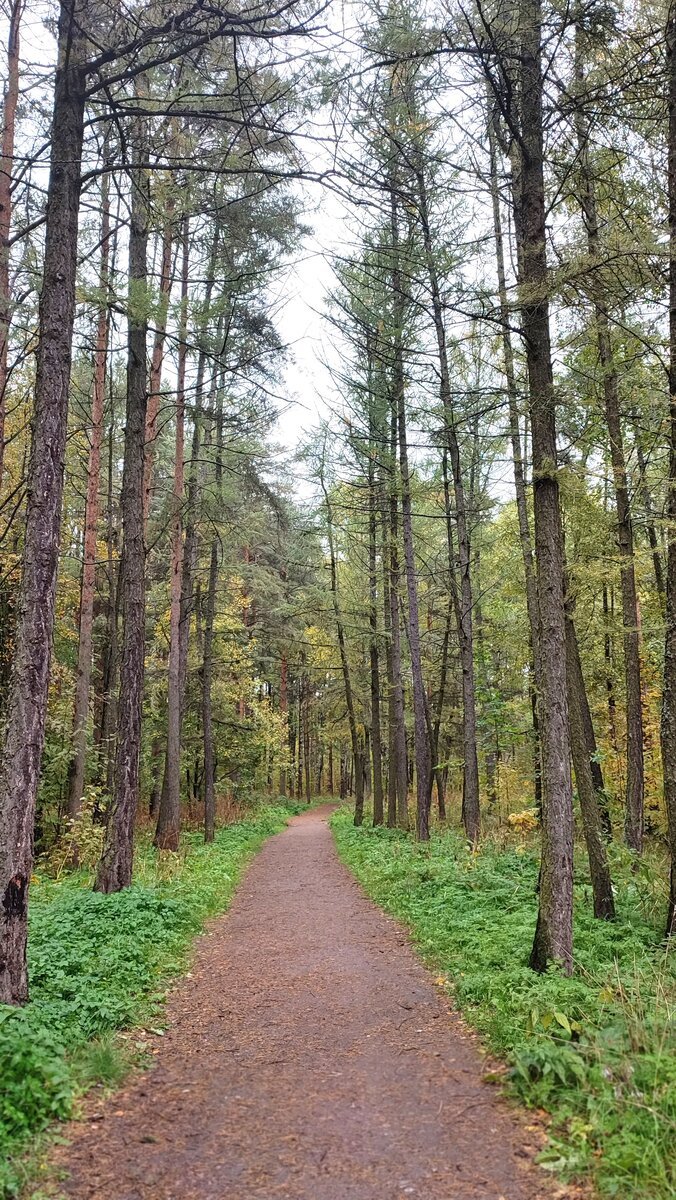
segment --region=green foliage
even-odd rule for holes
[[[576,972],[568,979],[554,969],[540,977],[527,964],[536,916],[537,855],[529,849],[500,849],[488,843],[473,855],[454,832],[436,836],[428,846],[417,845],[405,834],[379,829],[353,829],[350,814],[342,810],[332,820],[340,854],[375,901],[407,924],[424,958],[445,976],[460,1008],[493,1050],[511,1065],[510,1087],[526,1104],[546,1108],[552,1115],[551,1137],[542,1164],[565,1176],[591,1171],[602,1195],[660,1200],[676,1195],[676,1165],[672,1151],[676,1104],[676,960],[665,956],[657,924],[646,901],[645,864],[638,879],[620,853],[614,865],[619,916],[613,925],[593,920],[589,898],[589,882],[581,859],[576,868]]]
[[[73,1072],[78,1085],[84,1089],[99,1084],[110,1089],[120,1085],[131,1065],[132,1061],[129,1052],[125,1052],[125,1048],[119,1045],[114,1034],[110,1033],[85,1044],[73,1057]]]
[[[243,866],[265,838],[281,829],[288,815],[299,807],[282,802],[258,808],[250,818],[219,830],[214,844],[206,847],[197,834],[185,835],[182,853],[168,859],[143,846],[138,852],[134,886],[108,897],[91,891],[91,877],[83,870],[56,880],[39,878],[32,883],[29,952],[31,1002],[21,1010],[0,1005],[0,1196],[13,1196],[17,1176],[5,1157],[20,1150],[27,1136],[43,1128],[49,1121],[68,1117],[76,1093],[98,1082],[111,1087],[120,1081],[128,1062],[111,1034],[151,1017],[164,997],[166,981],[181,970],[189,943],[208,917],[226,908]]]

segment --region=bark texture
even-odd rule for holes
[[[75,818],[80,811],[85,781],[85,769],[92,669],[93,630],[101,461],[104,427],[104,412],[109,319],[107,297],[109,281],[110,235],[110,210],[108,177],[104,174],[102,182],[101,256],[99,274],[99,283],[102,299],[98,313],[94,366],[94,376],[91,413],[90,443],[85,510],[85,529],[81,586],[77,675],[73,722],[74,749],[69,778],[68,811],[71,818]]]
[[[565,574],[557,460],[555,405],[550,337],[543,156],[543,137],[541,45],[541,12],[539,0],[524,0],[520,15],[521,161],[518,175],[516,225],[521,244],[519,283],[523,334],[526,347],[531,422],[540,669],[543,806],[539,913],[531,960],[532,968],[541,971],[554,960],[570,973],[572,966],[573,849],[574,832],[566,676],[565,627]]]
[[[2,486],[4,469],[4,437],[8,375],[9,334],[11,322],[10,266],[10,239],[12,215],[12,182],[14,158],[16,114],[19,92],[20,27],[24,6],[24,0],[10,0],[7,36],[7,77],[3,101],[2,130],[0,149],[0,490]]]
[[[184,220],[182,234],[181,298],[175,424],[174,473],[172,503],[170,579],[170,640],[168,673],[166,786],[162,792],[155,839],[157,849],[178,850],[180,827],[180,784],[182,716],[180,666],[180,634],[183,556],[183,542],[185,389],[186,375],[189,260],[190,245],[188,223]]]
[[[668,820],[668,839],[671,863],[666,932],[669,937],[676,931],[676,5],[672,2],[669,7],[667,33],[669,96],[668,157],[669,243],[669,421],[670,439],[668,513],[669,523],[666,583],[666,624],[661,739],[665,802]]]
[[[24,567],[0,783],[0,1003],[23,1003],[28,995],[26,956],[28,892],[33,860],[33,824],[45,729],[58,561],[74,311],[86,78],[84,65],[85,43],[80,29],[86,6],[78,0],[62,0],[59,17],[58,59],[52,127],[52,143],[47,202],[44,268],[39,317],[39,335],[24,550]]]
[[[586,704],[586,692],[575,627],[572,616],[566,615],[566,665],[571,747],[576,784],[589,863],[593,895],[594,914],[598,919],[612,920],[615,916],[613,892],[598,795],[594,783],[588,749],[588,739],[583,712]]]
[[[431,756],[425,709],[425,690],[422,670],[417,579],[414,549],[411,496],[411,481],[409,465],[406,422],[404,355],[401,330],[403,325],[405,302],[404,287],[400,258],[397,197],[393,186],[391,193],[392,283],[394,302],[394,324],[392,378],[392,406],[397,418],[402,516],[402,532],[409,619],[409,638],[412,681],[415,740],[416,790],[416,837],[423,842],[429,839]]]
[[[615,497],[621,585],[626,699],[626,764],[625,841],[630,848],[640,854],[643,844],[644,766],[641,667],[633,536],[620,402],[619,379],[613,356],[608,303],[600,282],[599,266],[602,260],[595,184],[589,159],[589,129],[579,102],[575,114],[575,120],[580,178],[580,199],[586,232],[590,263],[589,290],[594,312],[598,353],[602,376],[605,415],[608,431]],[[584,73],[579,24],[576,29],[576,51],[575,72],[577,86],[581,93],[584,86]]]
[[[131,884],[133,867],[134,825],[138,804],[141,724],[144,672],[145,630],[145,548],[143,502],[144,492],[144,453],[147,401],[147,322],[145,294],[147,284],[148,180],[141,164],[144,160],[144,136],[138,130],[134,150],[137,160],[132,172],[132,199],[129,241],[129,291],[127,397],[121,508],[122,512],[123,547],[120,585],[123,617],[114,791],[107,824],[103,851],[96,875],[95,890],[107,893],[119,891]]]
[[[355,803],[354,814],[354,825],[359,826],[363,823],[364,807],[364,783],[363,760],[357,728],[353,689],[342,615],[338,593],[337,567],[335,550],[333,518],[328,490],[322,476],[321,483],[326,505],[330,564],[331,593],[338,640],[353,758]],[[302,795],[302,778],[299,773],[298,795]],[[301,702],[299,706],[299,751],[300,749]]]
[[[444,426],[443,432],[444,444],[451,466],[454,494],[460,580],[458,619],[457,624],[462,677],[463,715],[463,779],[462,816],[467,837],[472,845],[477,844],[480,834],[480,794],[477,746],[477,725],[474,657],[473,608],[470,536],[464,482],[451,388],[448,351],[440,287],[430,228],[426,182],[423,170],[418,168],[417,177],[419,210],[430,289],[439,363],[440,394],[442,403]]]

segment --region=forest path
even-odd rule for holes
[[[215,921],[198,945],[191,972],[174,990],[167,1009],[170,1025],[152,1068],[70,1127],[73,1142],[58,1153],[58,1162],[71,1172],[62,1189],[76,1200],[401,1200],[532,1200],[552,1194],[544,1176],[532,1163],[524,1126],[481,1077],[486,1065],[410,947],[401,929],[371,904],[336,857],[326,807],[306,812],[265,844],[247,872],[227,915]]]

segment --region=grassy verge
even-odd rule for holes
[[[113,1039],[113,1032],[156,1020],[169,980],[181,972],[190,943],[209,917],[225,910],[244,866],[266,838],[282,828],[290,814],[303,806],[281,804],[262,806],[248,818],[218,831],[214,845],[205,846],[199,835],[185,834],[181,854],[159,856],[148,846],[138,850],[134,886],[120,894],[104,896],[91,892],[91,877],[85,872],[74,873],[56,881],[38,877],[32,882],[29,954],[31,1001],[23,1010],[0,1006],[0,1197],[14,1196],[20,1181],[15,1157],[49,1121],[69,1117],[75,1096],[96,1082],[116,1084],[126,1068]]]
[[[459,1007],[493,1052],[509,1064],[509,1086],[526,1104],[542,1108],[552,1115],[549,1144],[542,1157],[544,1164],[564,1178],[591,1174],[601,1194],[629,1200],[662,1200],[676,1196],[676,1021],[676,950],[665,956],[657,920],[662,917],[661,886],[648,863],[635,874],[621,850],[613,851],[619,916],[611,926],[590,916],[589,885],[582,859],[576,870],[576,971],[570,979],[555,970],[537,977],[527,966],[536,913],[537,855],[532,847],[505,848],[489,843],[473,856],[458,835],[450,832],[436,836],[428,846],[420,846],[404,834],[386,830],[354,829],[349,812],[341,809],[331,821],[340,855],[373,899],[410,928],[415,943],[429,964],[445,975]]]

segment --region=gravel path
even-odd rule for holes
[[[170,1024],[151,1071],[136,1075],[125,1088],[69,1128],[73,1141],[57,1157],[71,1174],[63,1186],[67,1195],[78,1200],[400,1200],[534,1200],[552,1195],[548,1182],[532,1162],[526,1127],[483,1079],[484,1064],[474,1044],[412,951],[401,929],[370,903],[337,859],[324,808],[296,817],[284,832],[268,841],[247,872],[230,909],[199,942],[191,972],[174,991],[168,1009]]]

